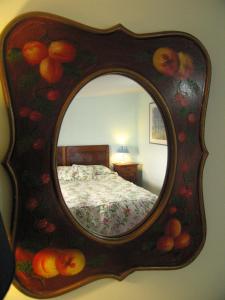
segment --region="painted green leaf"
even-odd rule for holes
[[[186,116],[189,111],[187,108],[182,107],[180,110],[180,113],[184,119],[185,115]]]
[[[31,275],[33,271],[32,266],[32,265],[31,261],[17,261],[16,266],[16,270],[19,271],[23,272],[27,274]]]
[[[21,49],[17,48],[12,48],[7,52],[7,56],[6,58],[8,62],[12,64],[18,62],[18,61],[22,61],[23,57],[22,54]]]

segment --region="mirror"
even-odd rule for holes
[[[121,280],[133,271],[143,269],[172,269],[184,267],[195,259],[204,245],[206,232],[202,190],[202,174],[207,152],[204,142],[204,125],[210,77],[210,62],[207,52],[198,40],[189,34],[178,32],[169,32],[150,34],[134,34],[121,25],[105,30],[96,29],[56,16],[43,13],[31,13],[19,17],[12,21],[1,35],[1,76],[11,124],[11,143],[4,165],[11,177],[14,190],[14,208],[12,238],[16,264],[15,284],[23,292],[32,297],[43,298],[56,296],[101,278],[110,277]],[[74,218],[62,196],[57,169],[74,164],[83,166],[102,165],[131,181],[137,181],[137,187],[152,191],[158,198],[143,218],[121,231],[103,232],[89,227],[78,218]],[[128,134],[125,141],[125,132],[120,132],[126,125],[128,112],[135,114],[135,106],[125,107],[126,101],[114,100],[98,109],[90,102],[82,113],[82,106],[89,96],[79,98],[79,94],[96,81],[119,75],[134,81],[144,89],[146,94],[154,99],[155,103],[144,102],[139,112],[147,115],[147,119],[140,117],[138,127],[131,130],[141,139],[136,144]],[[106,129],[100,118],[105,117],[111,124],[118,114],[123,116],[105,136],[112,140],[105,140],[102,136],[90,133]],[[75,120],[77,128],[61,135],[66,126],[67,118]],[[155,178],[161,167],[154,165],[163,162],[164,167],[159,182]],[[129,155],[133,156],[130,165],[120,164]],[[80,142],[64,140],[73,136]],[[109,96],[97,95],[106,102]],[[116,134],[122,134],[122,140],[116,140]],[[163,159],[159,156],[162,148],[165,155]],[[162,133],[163,121],[167,137]],[[146,159],[151,161],[151,166],[147,167]],[[80,114],[72,117],[80,109]],[[92,118],[93,124],[88,123]],[[82,132],[89,134],[85,137]]]
[[[89,160],[87,165],[80,165],[71,160],[72,166],[58,166],[58,177],[63,198],[71,213],[79,224],[91,233],[99,236],[114,237],[124,235],[136,228],[146,219],[157,205],[166,173],[167,161],[167,146],[150,143],[150,124],[155,116],[151,114],[150,107],[153,103],[153,99],[139,84],[125,76],[112,74],[101,76],[91,81],[83,87],[71,102],[64,116],[59,135],[58,147],[63,146],[71,146],[90,145],[95,149],[93,145],[109,145],[109,169],[104,165],[104,161],[99,165],[95,165]],[[157,132],[163,131],[165,140],[166,133],[164,123],[161,127],[157,122],[154,134],[157,138]],[[162,120],[161,114],[157,107],[155,121]],[[125,153],[118,153],[122,147],[127,148]],[[86,155],[81,151],[78,155]]]

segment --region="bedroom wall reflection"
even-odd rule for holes
[[[154,102],[150,96],[139,84],[124,76],[111,74],[101,76],[93,80],[83,87],[70,104],[65,114],[60,130],[58,141],[58,146],[99,145],[109,145],[110,165],[111,173],[103,169],[96,177],[96,170],[91,167],[75,166],[66,169],[67,174],[63,174],[65,168],[58,167],[58,175],[61,191],[66,204],[72,214],[81,226],[93,233],[101,236],[112,237],[123,235],[135,228],[147,217],[156,203],[163,184],[167,165],[167,146],[163,145],[150,143],[149,135],[150,113],[150,103]],[[136,185],[124,181],[120,182],[121,177],[113,173],[113,163],[118,162],[117,150],[120,145],[126,145],[130,151],[126,156],[126,161],[138,163],[138,180]],[[120,201],[121,197],[120,192],[126,197]],[[136,210],[136,214],[132,213]]]

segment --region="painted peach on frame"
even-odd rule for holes
[[[185,132],[179,132],[178,136],[178,140],[182,143],[186,140],[187,136]]]
[[[170,236],[165,236],[167,235],[160,237],[157,242],[157,249],[160,251],[164,252],[168,252],[172,250],[174,246],[174,239]]]
[[[187,98],[182,94],[178,92],[175,96],[176,101],[183,107],[187,107],[189,104],[189,102]]]
[[[46,228],[49,223],[47,219],[45,218],[43,218],[41,219],[37,221],[36,220],[35,226],[36,228],[42,230]]]
[[[181,166],[181,170],[183,173],[187,173],[188,172],[190,167],[188,163],[187,162],[183,162]]]
[[[55,101],[60,97],[60,93],[59,91],[55,89],[52,89],[48,91],[47,94],[47,99],[50,101]]]
[[[32,121],[37,122],[35,121],[40,121],[41,120],[43,116],[40,112],[36,111],[31,111],[31,113],[29,115],[29,119]]]
[[[196,115],[193,113],[189,113],[188,116],[188,122],[192,124],[194,124],[196,121]]]
[[[178,54],[179,60],[179,69],[177,75],[178,78],[183,80],[187,79],[192,75],[194,68],[193,62],[191,56],[183,52],[179,52]]]
[[[15,255],[16,261],[24,262],[27,261],[32,261],[34,256],[35,255],[31,252],[19,246],[17,246],[15,250]]]
[[[19,114],[21,118],[25,118],[29,117],[30,113],[31,113],[31,109],[29,107],[23,106],[25,107],[21,107],[19,111]]]
[[[177,53],[174,50],[170,48],[164,47],[160,48],[159,48],[154,52],[153,57],[153,64],[157,71],[167,76],[173,76],[177,73],[179,66],[179,62]]]
[[[44,228],[44,232],[47,233],[53,233],[56,229],[56,228],[55,224],[51,223],[48,223],[46,227]]]
[[[44,147],[45,143],[43,139],[41,138],[39,138],[33,142],[32,147],[34,150],[42,150]]]
[[[49,56],[54,59],[58,61],[63,63],[67,63],[73,61],[75,58],[77,52],[75,46],[72,44],[65,41],[53,41],[50,45],[48,49]]]
[[[61,78],[63,74],[63,68],[60,62],[57,61],[49,57],[47,57],[41,61],[39,69],[40,71],[41,76],[49,83],[54,83],[58,82]]]
[[[169,214],[173,215],[173,214],[177,213],[178,210],[176,206],[171,206],[169,209]]]
[[[176,218],[171,218],[173,219],[170,219],[167,223],[165,227],[165,234],[174,238],[178,236],[181,232],[181,228],[182,228],[180,221]]]
[[[26,205],[26,209],[30,211],[32,211],[38,207],[39,205],[39,201],[34,197],[32,197],[28,199]]]
[[[79,250],[75,249],[67,249],[60,251],[56,259],[56,266],[60,274],[64,276],[72,276],[77,274],[81,272],[84,268],[86,263],[84,254]]]
[[[48,173],[44,173],[40,176],[42,177],[40,178],[42,183],[44,184],[48,184],[50,181],[50,175]]]
[[[36,253],[33,259],[32,264],[33,270],[35,274],[41,277],[46,278],[51,278],[56,276],[60,273],[59,272],[56,267],[56,261],[58,253],[57,249],[45,248]]]
[[[25,43],[22,50],[22,53],[25,59],[29,64],[34,65],[39,64],[44,58],[48,56],[48,50],[46,46],[42,43],[38,41],[32,41]]]
[[[21,271],[16,271],[16,274],[18,279],[22,284],[22,285],[26,287],[30,287],[31,290],[39,292],[41,289],[43,289],[43,284],[39,278],[34,278],[30,276],[26,273]]]
[[[178,236],[176,237],[174,241],[174,245],[175,249],[183,249],[189,246],[191,242],[191,237],[189,233],[187,232],[183,232]]]
[[[187,186],[181,186],[179,189],[179,195],[188,199],[189,198],[191,198],[193,194],[192,188]]]

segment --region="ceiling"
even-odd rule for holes
[[[87,97],[94,96],[109,95],[125,93],[138,93],[146,91],[138,84],[138,83],[131,79],[121,75],[112,74],[108,75],[103,75],[92,80],[83,87],[76,96],[77,97]]]

